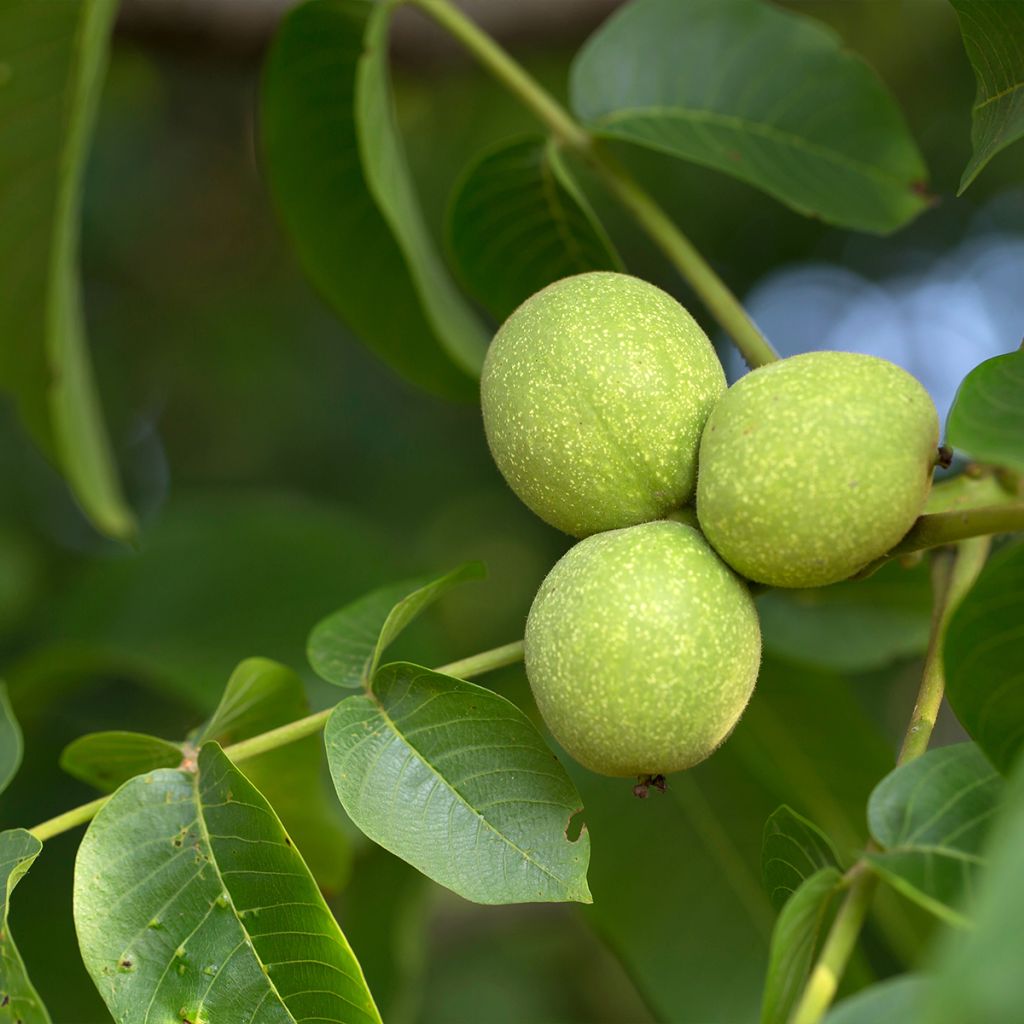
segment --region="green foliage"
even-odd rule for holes
[[[375,5],[364,0],[310,0],[287,14],[278,31],[267,62],[263,93],[263,137],[270,182],[279,210],[308,275],[357,337],[412,382],[441,394],[468,398],[474,391],[473,376],[482,362],[486,338],[446,279],[422,223],[392,117],[384,63],[386,30],[392,4]],[[359,239],[358,258],[352,258],[353,239]]]
[[[1003,803],[983,853],[988,865],[978,890],[972,929],[946,932],[932,958],[931,968],[937,980],[920,1024],[1000,1024],[1019,1019],[1024,1001],[1024,976],[1020,969],[1020,946],[1017,939],[1024,914],[1024,877],[1020,871],[1021,853],[1024,848],[1024,761],[1018,760],[1005,791]]]
[[[332,713],[325,735],[329,763],[339,798],[354,823],[373,840],[463,897],[479,903],[591,901],[586,879],[590,842],[585,829],[574,841],[568,837],[573,816],[583,808],[578,792],[526,716],[510,702],[484,688],[409,664],[397,663],[379,668],[366,695],[345,698]]]
[[[464,172],[453,196],[447,223],[449,246],[460,274],[470,291],[499,321],[504,321],[521,303],[547,285],[562,278],[594,270],[622,270],[620,258],[570,172],[558,148],[542,136],[531,136],[500,143],[481,154]]]
[[[754,185],[801,213],[860,230],[882,232],[895,230],[925,209],[925,165],[898,109],[872,70],[857,56],[841,48],[837,37],[817,22],[757,0],[635,0],[609,19],[579,53],[571,73],[574,111],[601,137],[629,142],[711,167]]]
[[[63,750],[61,757],[61,767],[72,776],[104,792],[112,792],[129,779],[156,769],[178,767],[183,757],[183,746],[155,736],[123,730],[113,730],[87,734],[76,739]]]
[[[931,593],[928,569],[924,562],[910,569],[892,561],[865,579],[814,589],[766,590],[756,598],[766,649],[787,659],[848,672],[868,671],[925,652],[930,626]]]
[[[1024,135],[1024,45],[1021,41],[1024,30],[1024,3],[1019,0],[950,0],[957,13],[964,45],[977,79],[977,91],[972,113],[972,131],[973,154],[962,175],[958,194],[962,194],[994,155]]]
[[[10,703],[6,685],[0,681],[0,794],[4,791],[16,774],[21,763],[23,751],[22,733]]]
[[[944,648],[948,699],[960,722],[997,768],[1007,774],[1024,748],[1024,689],[1021,685],[1020,625],[1024,598],[1024,544],[1017,543],[1002,550],[993,557],[954,615],[948,627]]]
[[[954,924],[968,925],[980,873],[983,866],[982,847],[1003,790],[1001,778],[974,743],[936,748],[894,770],[874,789],[867,807],[871,833],[884,852],[865,854],[869,864],[887,883],[940,917]]]
[[[234,669],[214,714],[182,743],[137,733],[118,731],[89,734],[73,741],[62,754],[61,765],[67,772],[105,792],[111,792],[133,777],[161,768],[175,768],[194,758],[198,749],[212,739],[223,745],[239,742],[305,716],[309,710],[302,681],[291,670],[268,659],[248,658]],[[246,763],[246,772],[282,818],[323,890],[336,892],[348,877],[350,857],[349,841],[321,772],[323,757],[317,737],[309,736],[290,744],[287,748],[270,750]]]
[[[1024,350],[1017,350],[985,361],[973,370],[961,384],[947,422],[947,442],[978,461],[1024,473]],[[1024,26],[1024,3],[1021,3],[1022,21]]]
[[[12,829],[0,833],[0,1020],[8,1024],[50,1024],[50,1017],[28,976],[10,930],[8,919],[12,891],[29,869],[42,849],[42,843],[25,829]]]
[[[826,865],[806,878],[787,901],[780,913],[772,937],[769,963],[761,1014],[761,1024],[785,1024],[799,996],[808,974],[820,937],[827,925],[834,900],[840,888],[842,876],[835,867]]]
[[[212,742],[200,751],[196,773],[163,769],[132,780],[120,789],[94,820],[82,841],[75,872],[75,918],[85,963],[114,1018],[127,1024],[153,1019],[278,1021],[314,1017],[340,1024],[380,1021],[357,962],[306,867],[267,801]]]
[[[81,0],[75,3],[39,3],[34,0],[7,0],[0,12],[0,163],[0,291],[6,296],[0,307],[0,385],[15,397],[21,418],[40,446],[64,473],[78,501],[99,531],[126,540],[135,533],[135,518],[122,496],[94,382],[87,348],[77,264],[82,175],[106,65],[108,37],[118,5],[112,0]]]
[[[372,678],[386,649],[415,618],[452,588],[463,582],[485,578],[486,570],[480,562],[469,562],[441,577],[427,577],[386,585],[358,599],[322,620],[312,629],[307,647],[310,664],[321,678],[338,686],[352,689],[366,686]]]
[[[904,1024],[916,1024],[918,1011],[932,986],[931,979],[916,975],[904,975],[877,984],[841,1002],[825,1018],[823,1024],[880,1024],[884,1022],[900,1022]]]
[[[780,911],[795,891],[809,878],[827,868],[840,868],[840,861],[831,840],[811,821],[784,805],[778,808],[766,821],[762,840],[761,863],[764,887],[774,908]]]
[[[44,638],[50,645],[44,656],[15,666],[9,674],[10,685],[37,693],[60,682],[75,683],[99,666],[150,683],[184,700],[201,713],[210,713],[231,670],[257,647],[263,655],[289,665],[302,664],[309,627],[329,609],[378,583],[383,576],[409,572],[383,534],[348,509],[291,495],[251,493],[184,496],[169,504],[147,531],[145,547],[137,553],[93,560],[66,582],[47,609]]]

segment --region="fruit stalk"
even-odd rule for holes
[[[750,367],[760,366],[779,358],[770,343],[760,332],[736,297],[685,235],[657,203],[566,109],[489,36],[447,0],[409,0],[454,37],[498,80],[544,123],[559,143],[579,156],[597,173],[606,187],[631,214],[638,224],[658,246],[702,300],[723,329],[727,332]]]

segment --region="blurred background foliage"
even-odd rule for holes
[[[86,310],[98,381],[128,492],[143,525],[136,551],[100,539],[83,520],[56,473],[33,448],[6,400],[0,406],[0,668],[25,731],[26,763],[0,806],[3,826],[30,825],[94,795],[56,767],[62,746],[86,731],[128,727],[177,738],[212,709],[235,663],[252,654],[275,658],[304,673],[315,708],[332,699],[305,666],[305,634],[320,617],[381,582],[482,558],[491,578],[452,594],[395,651],[432,665],[517,638],[538,581],[569,542],[533,518],[507,490],[488,456],[476,407],[452,405],[413,390],[350,338],[304,281],[275,221],[261,172],[256,112],[260,54],[175,35],[122,32],[116,37],[86,184],[83,249]],[[860,590],[764,599],[769,659],[755,701],[736,734],[712,761],[641,803],[624,783],[576,772],[593,840],[593,907],[478,908],[444,892],[348,831],[353,870],[333,901],[388,1021],[426,1024],[754,1019],[772,919],[757,868],[763,822],[780,802],[792,804],[850,849],[863,839],[865,795],[892,764],[896,734],[910,704],[928,615],[923,575],[892,567]],[[952,199],[969,151],[969,111],[975,88],[951,8],[940,0],[786,3],[827,22],[873,64],[900,102],[931,169],[936,206],[894,238],[853,235],[800,217],[737,181],[648,153],[629,152],[628,161],[749,307],[783,352],[826,345],[870,350],[904,363],[930,386],[943,414],[962,375],[985,357],[1015,347],[1024,301],[1024,158],[1019,147],[1000,154],[963,199]],[[527,114],[465,58],[413,25],[396,57],[398,111],[429,224],[440,239],[449,194],[463,167],[487,145],[535,129]],[[69,904],[76,835],[51,842],[21,887],[12,917],[22,950],[55,1021],[81,1024],[108,1019],[77,957]],[[929,924],[894,897],[882,902],[854,980],[890,974],[912,959]],[[548,25],[509,41],[519,57],[559,95],[584,28],[565,30],[552,3]],[[699,309],[659,256],[595,188],[587,189],[628,267]],[[485,679],[532,712],[521,669]]]

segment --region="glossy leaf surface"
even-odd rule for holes
[[[568,837],[573,818],[582,808],[581,798],[560,764],[525,715],[511,702],[481,687],[410,664],[396,663],[378,669],[368,695],[345,698],[332,713],[324,737],[337,794],[352,820],[370,838],[458,894],[479,904],[591,900],[586,877],[591,842],[585,828],[574,841]]]
[[[1024,350],[1017,350],[985,361],[971,371],[961,384],[947,422],[946,441],[975,460],[1024,472]]]
[[[974,743],[936,748],[891,772],[875,789],[868,803],[868,817],[872,834],[884,852],[865,854],[870,864],[890,885],[952,924],[967,924],[983,865],[982,848],[1003,791],[1002,779]]]
[[[859,57],[841,47],[839,37],[818,22],[758,0],[636,0],[613,15],[584,46],[573,67],[571,92],[574,111],[601,137],[629,142],[723,171],[761,189],[801,213],[860,230],[886,233],[902,225],[924,210],[925,165],[899,110],[873,71]]]
[[[339,1024],[369,1024],[380,1020],[356,960],[310,874],[267,801],[213,743],[200,751],[196,773],[163,769],[135,779],[123,786],[97,815],[84,837],[76,864],[74,911],[83,959],[114,1018],[124,1024],[159,1020],[283,1022],[315,1018]]]

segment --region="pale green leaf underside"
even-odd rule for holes
[[[21,763],[23,750],[22,734],[8,697],[6,685],[0,682],[0,794],[4,791],[16,774]]]
[[[759,188],[802,213],[863,231],[886,232],[901,226],[926,208],[922,192],[927,169],[896,105],[872,70],[857,56],[841,48],[838,36],[817,22],[758,0],[636,0],[611,17],[585,46],[573,65],[571,94],[574,110],[598,135],[638,144],[723,171]]]
[[[441,342],[453,361],[469,374],[479,376],[490,335],[454,285],[430,235],[421,210],[394,115],[388,64],[389,24],[399,1],[383,0],[375,5],[367,25],[363,53],[356,72],[355,118],[360,153],[368,185],[402,252],[425,312]]]
[[[349,1024],[381,1021],[355,958],[309,872],[268,803],[214,743],[200,750],[197,773],[163,769],[127,782],[97,815],[82,842],[75,870],[74,913],[84,963],[118,1024],[163,1024],[167,1021],[239,1022],[269,1024],[314,1020]]]
[[[874,790],[867,806],[870,831],[884,852],[865,854],[873,869],[898,890],[949,922],[966,925],[983,862],[982,848],[1003,791],[1003,781],[975,744],[961,744],[933,749],[890,773]]]
[[[904,975],[874,985],[840,1002],[824,1019],[823,1024],[882,1024],[888,1022],[903,1024],[915,1024],[919,1019],[919,1011],[934,986],[928,977],[916,975]]]
[[[806,879],[792,895],[779,914],[771,940],[769,963],[761,1014],[761,1024],[785,1024],[802,989],[842,877],[834,866],[820,868]]]
[[[409,664],[399,663],[382,667],[373,678],[372,695],[349,697],[337,705],[324,734],[332,776],[345,811],[366,835],[431,878],[468,899],[483,904],[591,900],[586,878],[590,846],[585,828],[574,842],[566,836],[573,816],[582,809],[580,797],[566,773],[525,715],[507,700],[483,688]]]
[[[765,825],[762,842],[761,866],[763,883],[774,908],[779,911],[790,897],[808,877],[825,867],[839,868],[839,858],[831,841],[816,825],[784,804],[770,816]]]
[[[25,829],[13,829],[0,833],[0,1021],[23,1024],[50,1024],[50,1018],[39,996],[28,977],[25,967],[10,931],[8,921],[11,896],[14,888],[30,867],[42,849],[42,843]]]
[[[463,582],[481,579],[485,576],[484,565],[470,561],[441,577],[423,577],[384,586],[360,598],[327,617],[315,626],[309,637],[307,652],[311,667],[326,681],[347,688],[359,688],[368,682],[386,649],[417,616],[451,589]]]
[[[198,746],[209,740],[216,740],[222,744],[237,742],[300,717],[309,712],[301,679],[290,668],[268,659],[254,657],[243,660],[232,672],[215,712],[199,730],[194,742]]]
[[[362,164],[354,110],[357,68],[363,53],[364,37],[374,5],[364,0],[309,0],[290,11],[282,20],[267,60],[262,98],[261,125],[269,183],[281,217],[309,277],[359,339],[413,383],[444,396],[467,398],[475,393],[475,380],[454,361],[426,309],[399,243],[377,205]]]
[[[962,175],[959,193],[967,188],[994,155],[1024,135],[1024,2],[1020,0],[950,0],[958,16],[965,48],[977,80],[977,91],[972,113],[972,157]]]
[[[961,384],[947,421],[946,441],[976,461],[1009,468],[1024,473],[1024,351],[1018,350],[985,361],[971,371]]]
[[[71,742],[62,752],[60,766],[72,776],[104,792],[111,792],[133,777],[160,768],[176,767],[182,762],[183,750],[181,746],[158,737],[127,731],[106,731],[84,735]]]
[[[448,245],[466,286],[500,322],[507,318],[523,301],[552,282],[579,273],[597,270],[620,270],[622,263],[584,196],[575,185],[556,148],[542,136],[531,136],[501,143],[483,152],[466,170],[455,191],[447,222]]]
[[[1024,748],[1024,660],[1021,656],[1024,632],[1024,543],[1016,543],[1003,549],[990,559],[979,579],[958,608],[948,627],[944,648],[947,699],[961,723],[995,766],[1005,773],[1009,772]]]
[[[99,530],[116,537],[129,538],[135,530],[134,516],[123,500],[95,388],[86,345],[77,264],[82,171],[105,69],[109,33],[118,4],[114,0],[44,3],[33,0],[7,0],[0,8],[0,64],[5,70],[0,90],[0,294],[0,385],[15,397],[23,420],[41,446],[63,471],[83,509]]]

